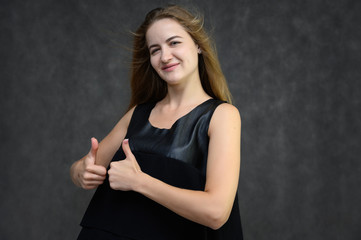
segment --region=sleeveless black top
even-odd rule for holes
[[[140,166],[142,171],[172,186],[194,190],[204,190],[205,184],[209,137],[208,136],[208,129],[211,118],[216,107],[224,102],[214,99],[210,99],[199,105],[190,112],[176,121],[170,129],[160,129],[152,126],[149,121],[149,116],[156,103],[138,104],[133,113],[126,136],[129,140],[130,147]],[[217,231],[186,219],[178,215],[157,203],[136,192],[130,191],[117,191],[110,188],[107,177],[103,184],[99,186],[90,203],[81,223],[83,227],[100,229],[121,236],[139,240],[153,239],[160,240],[211,239],[238,240],[242,239],[242,231],[237,196],[228,222]],[[111,161],[118,161],[126,158],[121,146]]]

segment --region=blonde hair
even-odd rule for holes
[[[133,57],[131,67],[131,96],[129,109],[139,104],[151,101],[154,102],[159,101],[165,97],[167,93],[167,84],[163,81],[152,67],[150,63],[150,54],[147,46],[146,33],[149,28],[155,21],[166,18],[172,19],[178,22],[192,38],[199,47],[203,53],[199,55],[198,66],[202,86],[207,94],[216,99],[223,100],[232,103],[232,97],[218,59],[215,46],[210,38],[204,29],[204,22],[201,16],[195,16],[185,9],[179,6],[173,5],[163,8],[157,8],[149,12],[146,16],[144,21],[134,34],[133,47]]]

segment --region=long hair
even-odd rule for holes
[[[166,18],[172,19],[178,22],[192,38],[194,42],[198,45],[202,52],[199,56],[198,63],[199,72],[202,86],[207,94],[216,99],[223,100],[232,103],[232,97],[218,59],[215,46],[209,36],[204,29],[203,21],[203,17],[199,16],[195,16],[185,9],[176,5],[172,5],[164,8],[157,8],[149,12],[146,16],[144,21],[134,34],[133,51],[133,56],[131,68],[131,96],[129,109],[139,104],[151,101],[159,101],[165,97],[167,93],[167,83],[161,79],[150,63],[150,54],[147,46],[146,33],[149,28],[155,21]]]

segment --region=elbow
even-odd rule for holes
[[[208,222],[207,227],[212,228],[210,229],[216,230],[220,229],[228,220],[230,213],[230,211],[228,211],[225,209],[220,209],[218,210],[212,211],[212,212],[208,217]]]
[[[209,227],[213,230],[217,230],[219,229],[227,222],[228,218],[219,218],[217,219],[213,219],[211,223],[210,223],[208,227]]]

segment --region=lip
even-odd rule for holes
[[[162,66],[161,70],[162,69],[164,71],[171,71],[175,69],[179,64],[180,63],[172,63],[174,64],[169,64]]]

